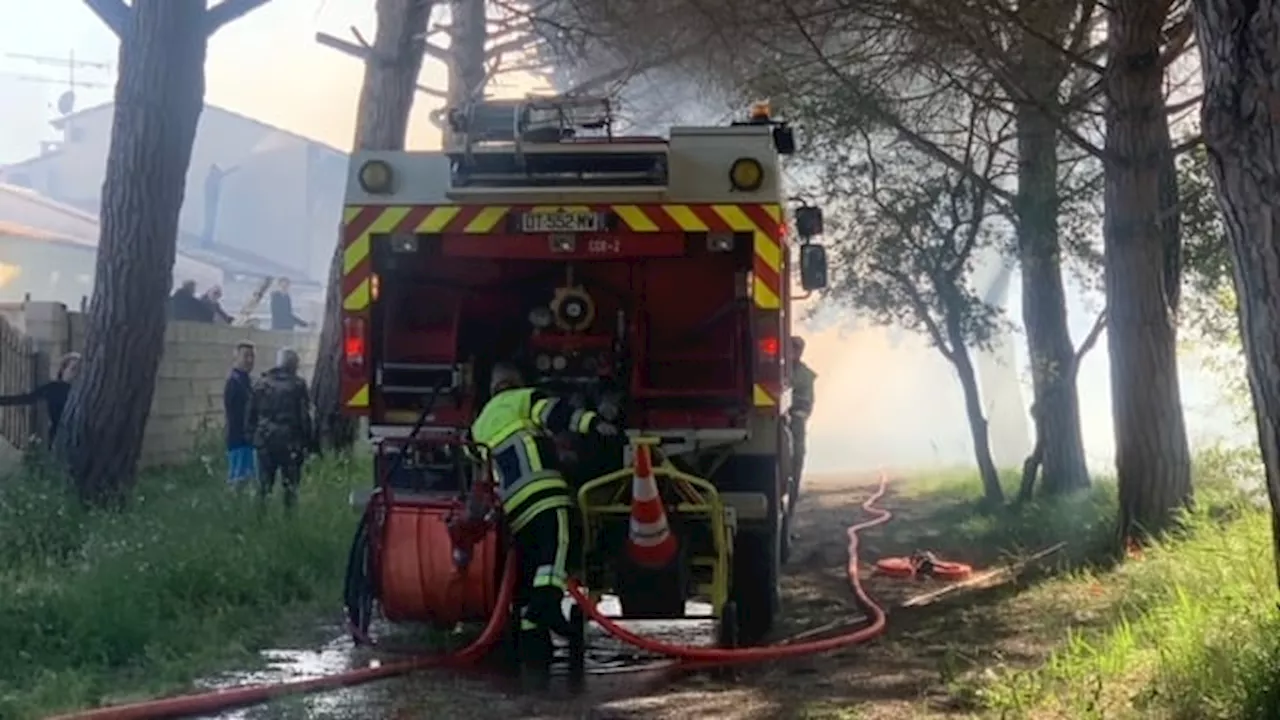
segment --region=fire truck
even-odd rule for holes
[[[496,362],[517,362],[531,381],[600,414],[623,430],[615,444],[566,439],[561,444],[570,482],[578,490],[583,544],[576,571],[591,592],[617,595],[626,618],[682,618],[689,599],[707,599],[729,642],[756,643],[770,630],[778,611],[778,579],[787,540],[792,465],[787,418],[794,264],[804,292],[824,287],[827,271],[820,209],[784,195],[781,156],[795,152],[794,130],[759,103],[744,120],[717,127],[672,127],[668,137],[615,135],[612,103],[600,98],[544,97],[480,102],[448,112],[453,137],[443,152],[363,151],[353,154],[346,194],[342,285],[343,401],[346,414],[366,418],[375,453],[376,489],[366,498],[367,538],[351,557],[365,591],[348,596],[348,611],[359,630],[366,631],[374,602],[391,621],[453,622],[482,619],[494,601],[505,540],[498,535],[478,549],[467,589],[444,591],[456,569],[443,527],[481,471],[463,450],[470,424],[487,400],[489,371]],[[627,484],[638,445],[650,447],[673,529],[681,543],[680,567],[657,577],[628,568],[619,547],[627,528]]]

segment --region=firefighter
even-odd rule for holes
[[[789,421],[793,442],[793,487],[798,491],[805,461],[807,421],[812,412],[814,403],[814,386],[817,374],[802,361],[806,342],[800,336],[793,336],[791,340],[792,362],[791,380],[792,394],[789,416]]]
[[[571,537],[571,511],[577,510],[570,488],[559,467],[554,434],[567,431],[585,435],[614,436],[618,429],[591,411],[576,410],[566,401],[526,386],[522,373],[513,365],[499,362],[491,373],[490,398],[471,427],[472,441],[488,449],[506,523],[520,554],[522,569],[522,592],[518,600],[520,629],[519,644],[523,677],[532,688],[544,687],[548,681],[553,649],[550,632],[567,637],[571,630],[561,607],[566,586]]]

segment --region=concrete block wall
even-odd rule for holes
[[[310,384],[318,346],[318,333],[273,331],[196,323],[176,322],[168,325],[150,413],[143,441],[142,465],[149,468],[187,461],[205,432],[221,434],[223,426],[222,394],[236,345],[247,340],[255,345],[257,358],[256,375],[274,365],[276,353],[286,346],[299,352],[302,362],[302,375]],[[79,312],[69,312],[62,304],[31,302],[23,310],[26,332],[50,361],[50,373],[56,372],[57,359],[66,351],[83,351],[85,317]]]

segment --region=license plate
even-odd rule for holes
[[[592,212],[556,211],[552,212],[531,212],[523,214],[521,222],[522,231],[528,233],[598,232],[602,229],[599,214]]]

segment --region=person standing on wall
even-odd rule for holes
[[[200,298],[196,296],[196,283],[192,280],[185,280],[170,298],[169,319],[174,321],[191,322],[206,322],[205,317],[210,314],[207,309],[202,303]]]
[[[297,374],[300,362],[297,352],[285,347],[277,355],[277,366],[264,373],[254,386],[250,412],[252,422],[259,473],[259,506],[264,506],[279,474],[282,478],[285,510],[291,512],[296,506],[298,488],[301,480],[301,469],[307,453],[315,448],[307,383]]]
[[[49,419],[48,442],[51,444],[59,426],[60,420],[70,391],[71,383],[78,374],[81,360],[81,353],[69,352],[62,356],[54,380],[47,382],[24,394],[5,396],[0,396],[0,407],[32,405],[41,401],[45,402]]]
[[[278,281],[277,290],[272,292],[270,305],[271,311],[271,326],[273,330],[291,331],[297,328],[307,328],[309,325],[294,314],[291,295],[289,294],[290,284],[289,278],[282,278]]]
[[[255,346],[245,340],[237,345],[233,364],[224,387],[224,403],[228,472],[227,483],[234,488],[239,488],[254,477],[256,470],[256,458],[252,433],[251,416],[253,393],[253,382],[250,375],[255,365]]]
[[[233,318],[222,309],[221,302],[223,295],[223,289],[219,286],[215,285],[207,290],[200,298],[201,302],[207,309],[207,322],[228,325],[232,324]]]

